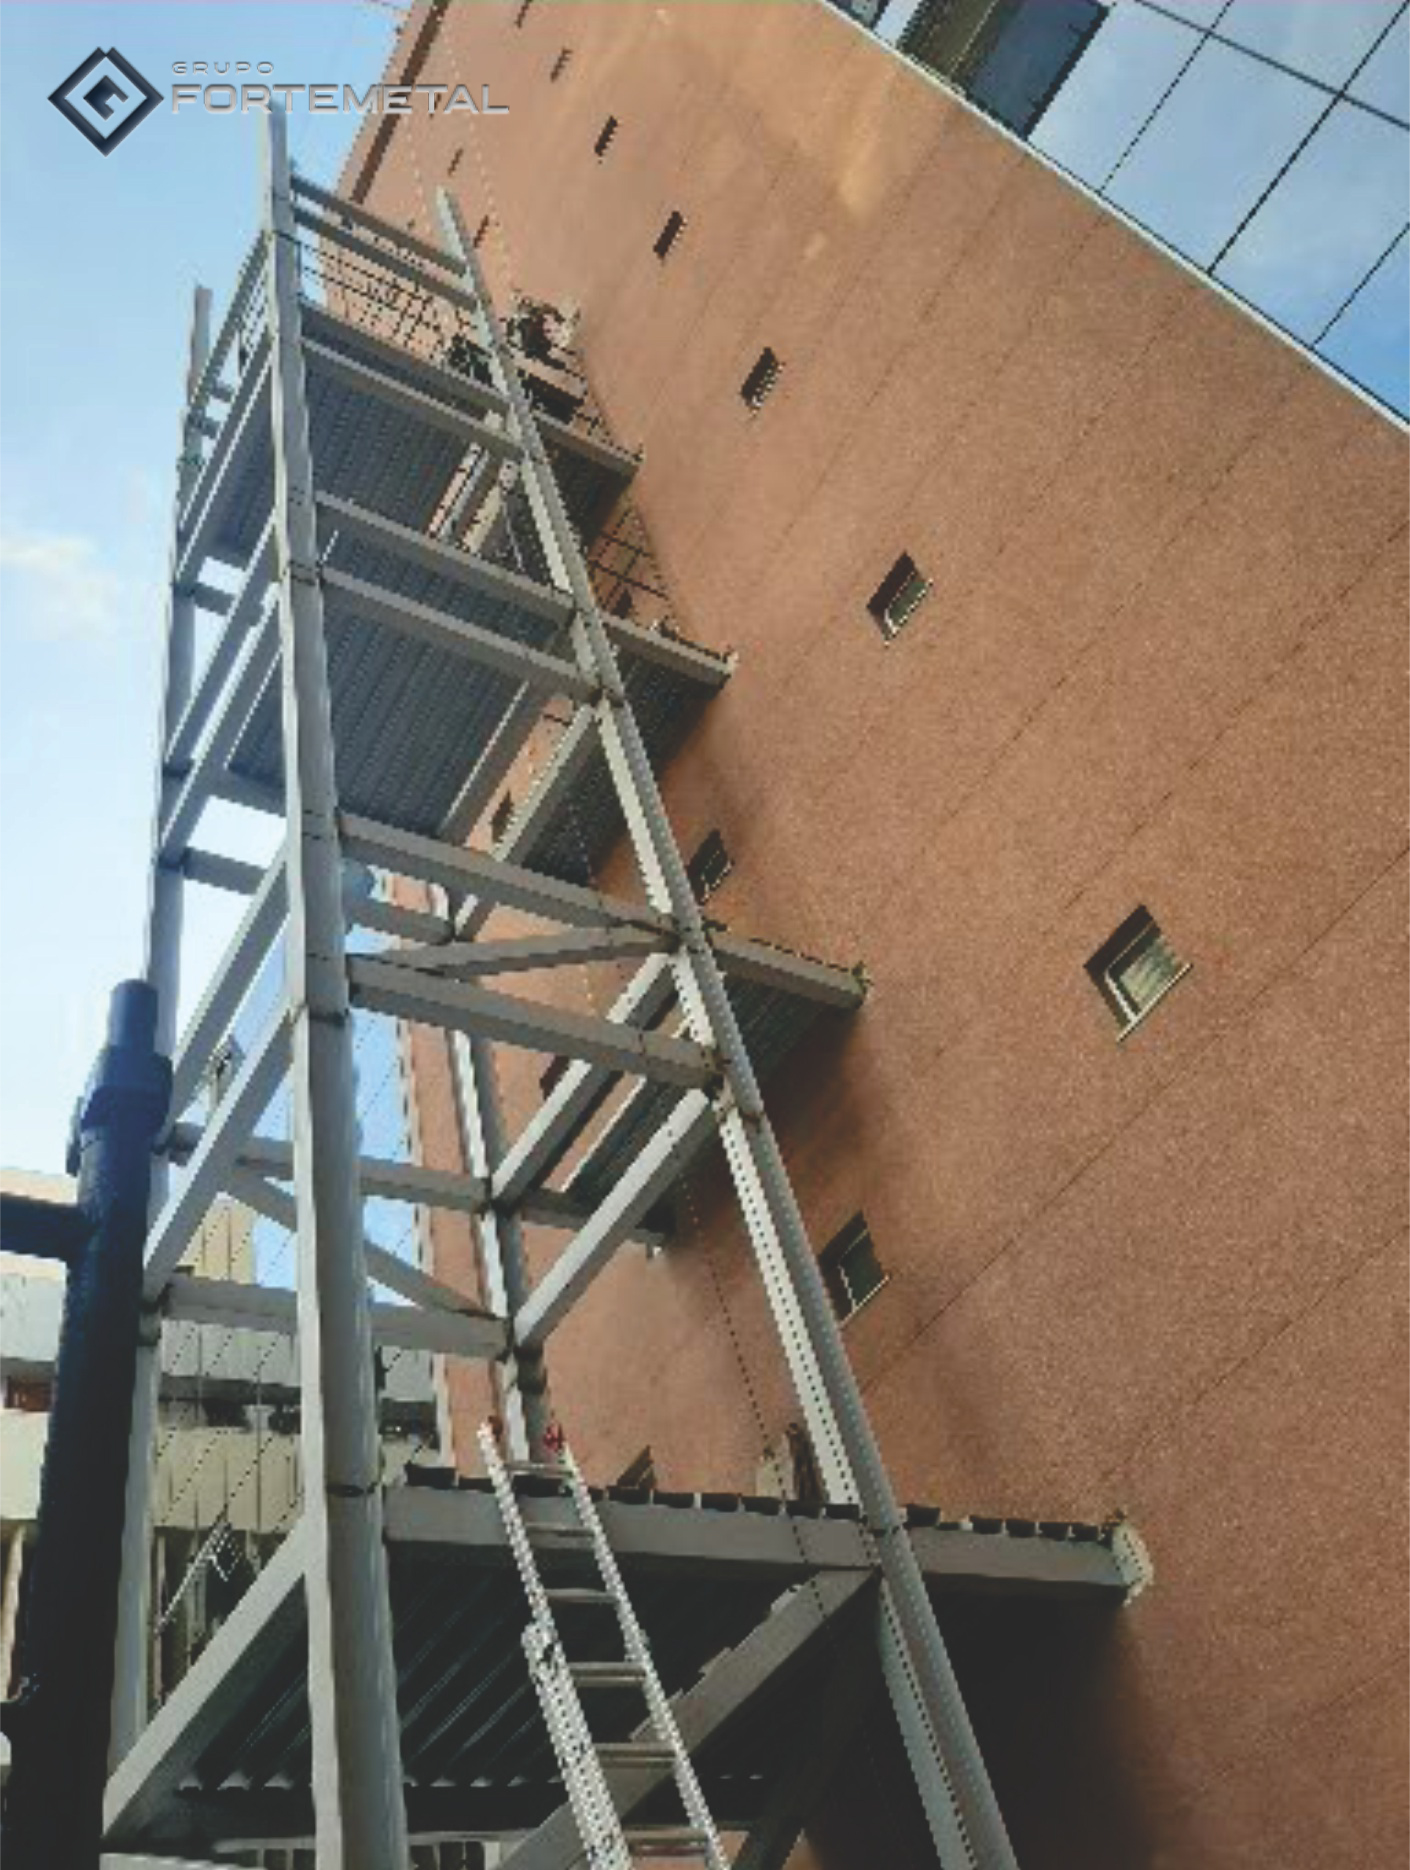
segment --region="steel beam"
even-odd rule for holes
[[[549,935],[520,937],[488,942],[458,941],[389,950],[379,958],[389,965],[460,979],[472,978],[479,975],[539,971],[596,962],[610,962],[641,958],[665,950],[670,938],[662,933],[611,926],[600,929],[565,930]]]
[[[265,872],[226,953],[206,989],[181,1038],[173,1067],[172,1117],[179,1120],[194,1097],[216,1047],[223,1041],[271,948],[287,905],[282,852]]]
[[[639,1222],[678,1177],[686,1161],[715,1133],[711,1100],[700,1090],[685,1096],[536,1286],[513,1320],[516,1342],[540,1347]]]
[[[598,927],[607,922],[665,933],[671,932],[671,918],[656,909],[565,882],[515,864],[345,812],[341,820],[343,849],[351,858],[463,894],[473,892],[497,904],[548,920],[578,926]]]
[[[350,1166],[363,1196],[415,1204],[420,1203],[474,1213],[485,1203],[485,1186],[472,1176],[426,1168],[421,1165],[353,1155]],[[296,1148],[288,1142],[262,1136],[251,1136],[238,1146],[235,1160],[240,1167],[289,1180],[295,1173]],[[173,1145],[179,1150],[199,1146],[203,1134],[197,1127],[182,1124],[173,1131]]]
[[[498,1171],[505,1149],[504,1123],[491,1046],[482,1034],[457,1033],[452,1036],[453,1080],[461,1145],[468,1168],[488,1187]],[[498,1391],[509,1453],[520,1459],[547,1457],[546,1436],[552,1417],[546,1366],[540,1349],[512,1342],[510,1353],[498,1375]],[[513,1314],[529,1295],[530,1275],[520,1216],[498,1208],[483,1212],[476,1227],[482,1272],[493,1307],[507,1316]]]
[[[490,428],[476,417],[346,354],[305,338],[305,357],[322,371],[338,377],[353,388],[419,418],[429,426],[454,435],[490,455],[503,460],[517,460],[520,448],[502,431]]]
[[[593,1217],[594,1208],[568,1194],[553,1189],[541,1187],[529,1192],[511,1213],[525,1224],[577,1233],[583,1229]],[[667,1246],[674,1236],[667,1230],[650,1229],[638,1222],[631,1229],[628,1237],[633,1243],[657,1250]],[[501,1211],[487,1207],[486,1213]]]
[[[505,569],[460,548],[449,545],[343,498],[322,492],[316,498],[322,537],[344,530],[357,534],[388,554],[400,557],[499,602],[560,625],[567,622],[572,606],[566,595],[521,574]]]
[[[421,384],[430,395],[451,395],[474,404],[487,414],[502,415],[507,405],[499,392],[465,374],[400,348],[377,334],[345,320],[323,307],[303,306],[302,320],[305,337],[328,344],[330,348],[342,348],[382,361]]]
[[[344,953],[345,917],[332,720],[300,326],[298,243],[283,111],[271,110],[265,119],[270,250],[266,302],[271,344],[271,403],[279,577],[284,758],[287,811],[288,953],[295,1196],[298,1213],[298,1313],[307,1550],[308,1674],[319,1870],[386,1870],[409,1861],[383,1520],[380,1446],[358,1178],[355,1073]]]
[[[775,1512],[619,1504],[608,1499],[599,1504],[609,1543],[632,1575],[686,1566],[699,1581],[756,1579],[783,1589],[796,1582],[849,1570],[876,1577],[873,1543],[860,1521]],[[1102,1543],[933,1527],[916,1529],[911,1536],[927,1587],[938,1596],[1000,1594],[1119,1607],[1129,1589],[1114,1551]],[[394,1541],[454,1549],[468,1566],[513,1566],[512,1550],[491,1494],[400,1489],[388,1499],[388,1537]],[[572,1503],[560,1498],[525,1498],[521,1507],[527,1518],[550,1528],[573,1523]]]
[[[452,933],[449,920],[423,911],[414,910],[377,898],[350,892],[344,902],[350,925],[364,927],[392,937],[422,944],[430,944],[448,941]]]
[[[615,1077],[601,1066],[575,1060],[507,1151],[495,1176],[492,1188],[497,1205],[512,1209],[520,1205],[532,1189],[544,1181],[598,1110]],[[642,966],[606,1015],[613,1024],[649,1027],[671,1001],[674,991],[672,970],[666,956],[654,957]]]
[[[200,1139],[180,1188],[168,1201],[153,1226],[147,1243],[144,1291],[150,1301],[159,1298],[212,1200],[220,1192],[246,1137],[276,1091],[288,1064],[288,1020],[282,1008],[242,1063],[232,1085]]]
[[[849,1012],[857,1010],[865,1000],[866,987],[858,973],[819,962],[777,946],[733,935],[727,931],[711,928],[708,935],[718,964],[728,978],[771,988],[781,993],[816,1002],[821,1006]]]
[[[247,636],[223,703],[207,730],[188,774],[182,782],[165,817],[159,836],[158,861],[171,867],[179,861],[214,790],[215,778],[224,770],[261,691],[275,669],[278,656],[278,640],[272,611]]]
[[[392,251],[311,210],[296,206],[293,219],[297,225],[354,253],[375,267],[392,273],[425,291],[428,295],[442,299],[463,309],[469,309],[468,296],[454,284],[431,275],[402,252]],[[404,248],[408,244],[403,234],[397,243]],[[444,265],[444,259],[439,256],[435,264]]]
[[[192,601],[214,609],[218,600],[226,610],[226,621],[208,657],[193,695],[181,713],[165,749],[168,768],[179,772],[193,756],[200,735],[225,686],[248,632],[263,616],[266,593],[273,567],[273,519],[267,523],[235,599],[198,585],[189,592]]]
[[[203,581],[198,580],[188,588],[187,592],[198,609],[216,614],[222,617],[226,616],[232,607],[232,598],[229,592],[215,587]]]
[[[563,695],[580,702],[591,697],[592,689],[575,665],[503,635],[403,597],[330,567],[323,571],[324,590],[348,604],[358,613],[405,637],[529,685],[541,695]]]
[[[188,407],[200,412],[209,399],[232,403],[235,392],[218,379],[243,321],[252,296],[261,284],[266,245],[265,230],[261,229],[252,242],[242,261],[227,310],[213,345],[209,346],[198,371],[188,382]],[[208,333],[210,319],[207,313],[206,328]]]
[[[168,1318],[245,1330],[273,1332],[288,1337],[297,1336],[297,1300],[294,1291],[260,1286],[250,1282],[181,1276],[173,1279],[164,1298]],[[368,1301],[373,1343],[491,1362],[505,1354],[508,1341],[506,1320],[415,1306]]]
[[[315,184],[303,174],[294,174],[292,181],[296,196],[313,202],[324,209],[332,219],[348,222],[398,246],[443,270],[458,274],[458,261],[444,250],[420,238],[410,231],[396,226],[359,203],[354,203]]]
[[[716,1067],[709,1051],[697,1044],[614,1024],[610,1021],[537,1002],[529,1002],[467,984],[437,980],[381,962],[351,956],[348,967],[353,1003],[368,1010],[453,1031],[471,1032],[525,1049],[587,1059],[614,1070],[692,1089],[715,1081]]]
[[[112,1847],[137,1846],[148,1827],[157,1822],[206,1747],[257,1692],[263,1678],[265,1649],[292,1643],[303,1620],[301,1588],[307,1553],[307,1527],[298,1523],[214,1636],[206,1649],[111,1776],[105,1800],[105,1844]]]
[[[600,619],[603,630],[616,651],[667,669],[714,692],[723,687],[733,672],[733,659],[662,630],[651,630],[631,620],[604,613]]]
[[[851,1577],[825,1576],[793,1592],[788,1601],[733,1649],[722,1654],[697,1686],[675,1699],[672,1710],[684,1744],[693,1755],[747,1716],[760,1697],[816,1654],[820,1642],[831,1636],[847,1609],[859,1604],[871,1579],[865,1573]],[[573,1870],[582,1863],[582,1842],[571,1809],[566,1805],[507,1854],[502,1870]],[[610,1764],[605,1767],[609,1787],[619,1807],[629,1811],[672,1778],[669,1764],[647,1769]]]
[[[180,545],[176,564],[175,581],[182,586],[197,579],[217,530],[226,470],[248,433],[267,416],[270,379],[268,335],[263,333],[255,352],[246,367],[217,442],[184,509],[179,524]]]
[[[519,862],[548,818],[568,797],[596,747],[596,722],[590,709],[579,709],[565,730],[527,800],[495,848],[494,855],[501,862]],[[493,777],[501,762],[498,735],[471,775],[447,819],[446,837],[465,836],[488,804],[504,775]],[[457,934],[473,940],[495,906],[492,897],[473,895],[460,905],[455,918]],[[519,720],[519,712],[515,709],[501,726],[500,734],[507,735]],[[522,740],[539,714],[535,705],[533,719],[522,722]],[[504,771],[513,763],[507,740],[503,753]]]
[[[180,862],[179,873],[186,880],[232,893],[252,896],[258,891],[266,873],[260,867],[219,853],[188,846]]]
[[[478,1318],[493,1316],[474,1300],[364,1237],[364,1254],[370,1278],[425,1309]],[[297,1226],[297,1212],[292,1197],[252,1171],[237,1169],[230,1177],[226,1188],[232,1197],[291,1233]]]

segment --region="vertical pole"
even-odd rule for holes
[[[306,1577],[313,1784],[319,1870],[402,1870],[409,1863],[383,1522],[381,1465],[357,1160],[358,1138],[332,724],[317,544],[314,484],[305,401],[296,234],[283,111],[272,110],[267,117],[267,312],[271,338],[276,531],[287,824],[288,952],[294,1187],[298,1213],[298,1325],[308,1562]]]
[[[20,1589],[22,1580],[25,1550],[24,1527],[17,1524],[13,1529],[5,1551],[3,1583],[0,1587],[0,1699],[10,1694]]]
[[[1012,1850],[823,1281],[693,892],[600,616],[583,556],[559,492],[514,360],[493,312],[481,270],[451,194],[441,188],[437,201],[448,244],[463,262],[465,285],[478,301],[480,330],[523,448],[525,484],[551,565],[566,577],[576,608],[573,632],[578,665],[598,682],[602,699],[595,703],[603,744],[650,901],[673,915],[681,940],[675,975],[692,1037],[717,1051],[724,1085],[715,1105],[722,1139],[765,1288],[831,1496],[860,1501],[882,1576],[881,1659],[943,1870],[1017,1870]]]
[[[146,982],[121,983],[112,996],[108,1038],[77,1111],[68,1162],[78,1176],[78,1208],[88,1226],[69,1257],[63,1321],[44,1461],[35,1565],[26,1613],[26,1643],[33,1685],[11,1719],[15,1756],[6,1810],[6,1859],[17,1870],[91,1870],[99,1855],[110,1742],[127,1459],[153,1143],[167,1116],[171,1064],[155,1054],[156,998]]]
[[[130,1428],[111,1728],[110,1764],[117,1766],[146,1726],[151,1698],[148,1631],[152,1611],[151,1588],[152,1501],[160,1387],[161,1324],[155,1309],[145,1308],[141,1320]],[[166,770],[167,748],[192,691],[195,651],[195,607],[190,597],[172,586],[170,592],[155,778],[155,794],[143,976],[157,994],[157,1052],[171,1058],[176,1051],[184,883],[181,872],[158,863],[161,824],[180,779]],[[169,577],[177,565],[177,522],[190,481],[191,401],[210,353],[211,292],[197,285],[193,295],[169,565]],[[154,1161],[149,1218],[154,1221],[165,1201],[168,1178],[164,1162]]]
[[[459,1033],[452,1035],[455,1070],[453,1074],[468,1170],[489,1187],[505,1153],[505,1134],[491,1046],[482,1039]],[[542,1350],[519,1346],[506,1362],[500,1382],[506,1445],[512,1458],[545,1459],[547,1454],[544,1438],[551,1416]],[[476,1218],[492,1308],[512,1319],[529,1296],[530,1280],[521,1224],[515,1215],[486,1208]]]

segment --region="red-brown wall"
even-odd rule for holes
[[[861,1015],[814,1038],[770,1100],[816,1239],[864,1209],[890,1281],[846,1333],[901,1493],[963,1511],[1133,1516],[1157,1579],[1085,1660],[1033,1633],[1009,1702],[976,1688],[1023,1864],[1123,1870],[1360,1870],[1404,1861],[1405,589],[1404,436],[1298,355],[821,4],[548,4],[450,7],[422,78],[488,84],[508,116],[403,119],[365,186],[370,207],[427,231],[447,168],[470,229],[493,215],[484,253],[493,282],[579,303],[592,383],[619,440],[645,451],[636,491],[685,628],[741,661],[665,779],[683,847],[718,826],[736,867],[712,908],[736,926],[868,970],[875,986]],[[650,1442],[665,1485],[751,1484],[763,1445],[794,1412],[756,1280],[716,1165],[688,1178],[686,1241],[656,1261],[624,1251],[550,1347],[555,1396],[579,1452],[610,1473]],[[1147,905],[1192,971],[1123,1043],[1083,964],[1136,905]],[[883,644],[865,602],[903,549],[931,576],[932,594],[897,641]],[[853,1815],[824,1862],[901,1862],[909,1845],[886,1844]],[[765,344],[784,362],[778,390],[752,415],[738,387]],[[504,1083],[512,1109],[537,1100],[534,1059]],[[688,226],[666,265],[651,246],[672,208]],[[621,125],[604,161],[591,148],[608,114]]]

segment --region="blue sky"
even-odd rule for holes
[[[0,364],[0,877],[0,1164],[60,1169],[68,1114],[99,1044],[109,988],[140,965],[165,564],[189,305],[197,280],[224,296],[257,222],[259,165],[254,118],[154,114],[111,154],[101,155],[48,103],[48,94],[96,47],[114,46],[169,98],[175,59],[270,59],[276,81],[369,83],[381,74],[398,21],[387,9],[350,0],[285,0],[279,5],[61,4],[7,0],[0,7]],[[291,120],[292,153],[307,173],[332,182],[352,136],[351,119],[296,113]],[[210,966],[233,907],[191,889],[190,975]]]

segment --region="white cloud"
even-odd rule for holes
[[[0,533],[0,569],[15,575],[23,594],[16,605],[18,628],[26,634],[52,640],[75,639],[90,641],[115,637],[129,620],[130,596],[125,581],[102,562],[96,542],[83,536],[11,528]]]

